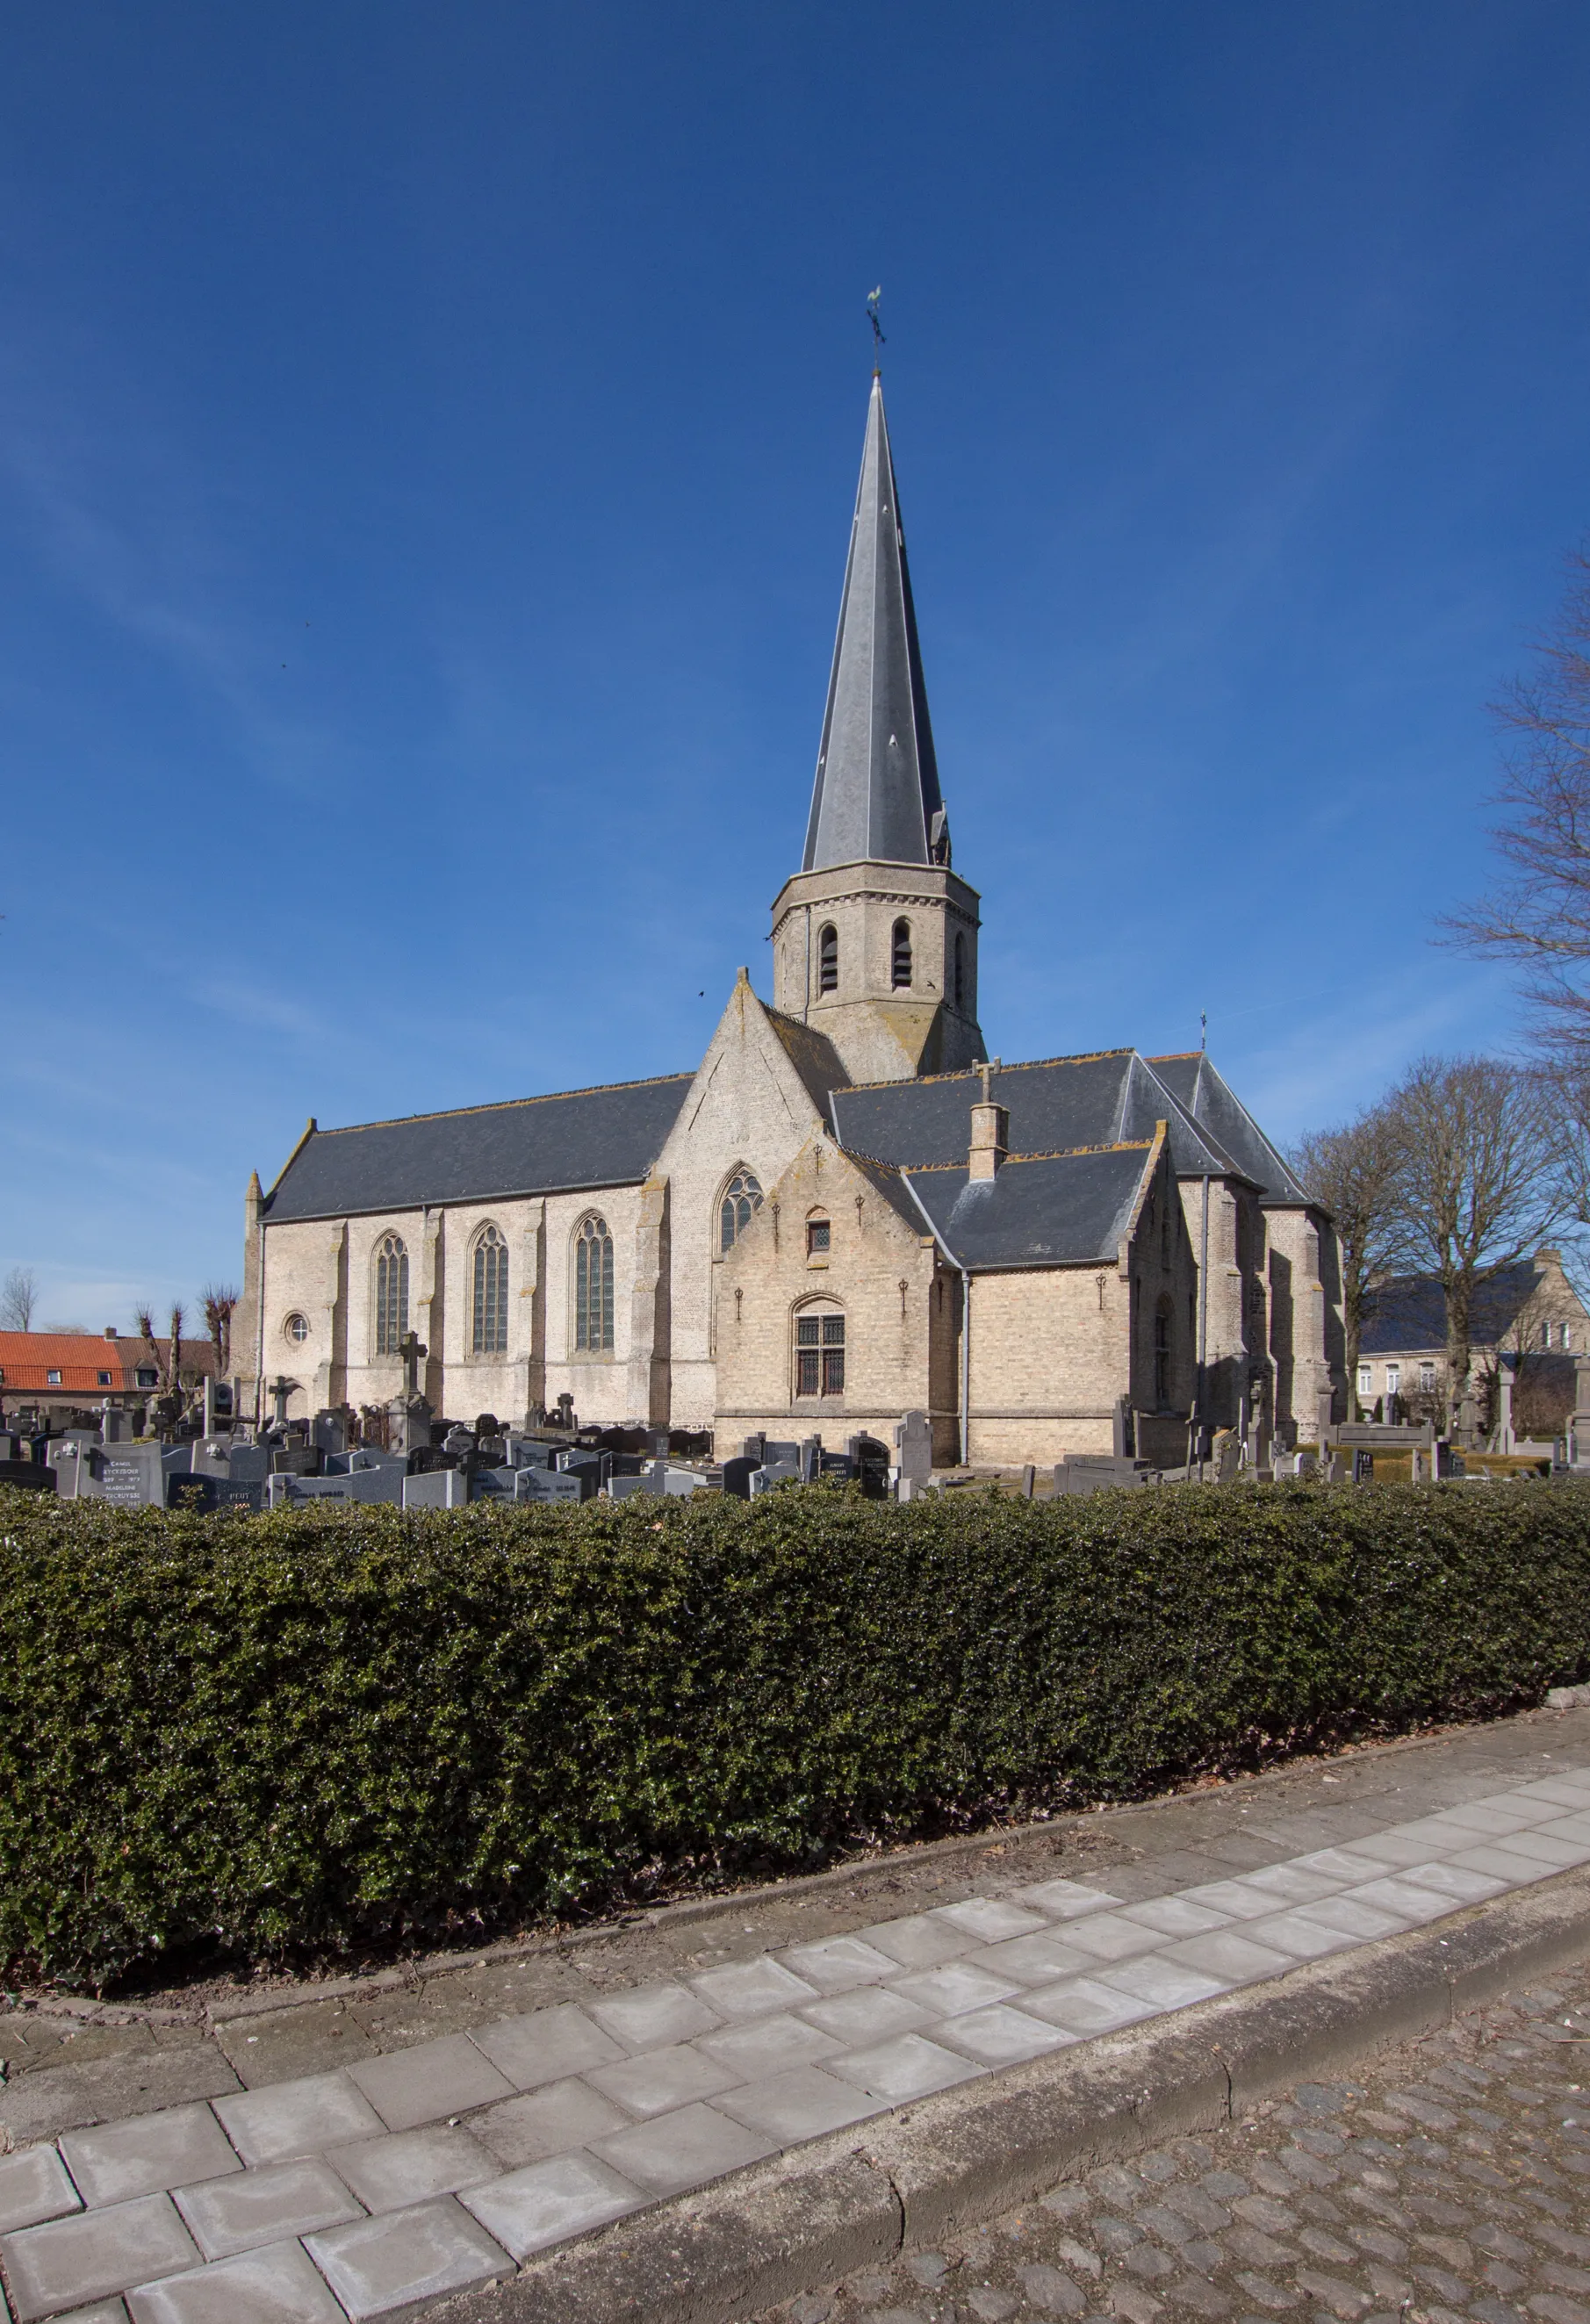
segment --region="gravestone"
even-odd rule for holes
[[[526,1469],[516,1472],[517,1497],[521,1501],[578,1503],[591,1497],[587,1489],[588,1475],[557,1470]]]
[[[92,1459],[99,1478],[102,1498],[111,1506],[124,1508],[162,1507],[165,1501],[164,1476],[160,1446],[154,1443],[131,1443],[102,1448]]]
[[[471,1499],[512,1501],[517,1498],[516,1480],[522,1472],[508,1465],[495,1464],[476,1467],[467,1480]]]
[[[208,1436],[197,1440],[190,1449],[190,1467],[193,1472],[226,1477],[230,1472],[230,1456],[229,1441]]]
[[[766,1438],[764,1432],[760,1432],[743,1439],[741,1457],[753,1461],[754,1464],[760,1466],[765,1458]]]
[[[377,1470],[368,1470],[339,1475],[299,1475],[284,1472],[274,1473],[268,1480],[270,1507],[328,1500],[356,1504],[380,1502],[401,1506],[405,1478],[402,1467],[395,1464]]]
[[[452,1508],[465,1507],[469,1498],[469,1480],[464,1472],[454,1468],[439,1467],[406,1476],[402,1482],[402,1506],[405,1508]]]
[[[727,1459],[722,1466],[722,1489],[726,1495],[747,1500],[750,1496],[750,1477],[762,1465],[759,1460],[746,1454]]]
[[[879,1440],[864,1434],[848,1439],[846,1448],[853,1473],[860,1481],[864,1497],[873,1499],[888,1498],[891,1461],[888,1450]]]
[[[259,1486],[262,1489],[271,1471],[272,1452],[269,1447],[262,1444],[251,1444],[234,1441],[229,1448],[227,1471],[229,1480],[234,1483]]]
[[[1374,1452],[1364,1446],[1351,1447],[1352,1471],[1352,1481],[1355,1484],[1373,1482],[1374,1474]]]
[[[301,1478],[320,1474],[321,1456],[318,1449],[297,1443],[290,1443],[273,1449],[271,1455],[271,1475],[289,1475]]]
[[[897,1464],[901,1480],[911,1479],[913,1483],[925,1483],[932,1473],[932,1432],[928,1415],[924,1411],[913,1410],[905,1413],[894,1432],[898,1455]]]
[[[121,1406],[107,1406],[104,1414],[102,1424],[102,1442],[106,1444],[130,1441],[133,1433],[131,1415]]]
[[[1130,1457],[1112,1455],[1069,1455],[1054,1468],[1053,1476],[1055,1495],[1086,1495],[1101,1489],[1116,1487],[1144,1487],[1150,1481],[1147,1463]]]
[[[345,1415],[336,1408],[322,1408],[313,1416],[311,1440],[325,1454],[342,1454],[349,1450]]]
[[[1439,1441],[1435,1446],[1436,1473],[1438,1479],[1464,1478],[1467,1473],[1466,1463],[1462,1454],[1452,1444]]]
[[[167,1508],[208,1514],[224,1510],[245,1514],[258,1512],[263,1504],[264,1484],[233,1482],[228,1477],[208,1471],[194,1471],[187,1474],[176,1473],[167,1478]]]
[[[638,1495],[657,1497],[659,1489],[659,1480],[650,1472],[640,1474],[626,1473],[611,1478],[605,1489],[607,1498],[613,1500],[620,1500]]]
[[[516,1468],[547,1468],[551,1466],[556,1447],[542,1440],[511,1433],[507,1440],[509,1464]]]
[[[1213,1452],[1214,1481],[1217,1484],[1228,1484],[1235,1480],[1241,1466],[1241,1442],[1234,1432],[1222,1429],[1216,1433]]]
[[[58,1490],[57,1471],[46,1463],[22,1460],[0,1459],[0,1485],[11,1485],[32,1490],[52,1494]]]
[[[79,1497],[81,1477],[88,1472],[88,1449],[71,1437],[51,1439],[47,1463],[54,1471],[58,1498],[74,1499]]]

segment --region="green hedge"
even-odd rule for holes
[[[158,1952],[217,1946],[252,1955],[483,1929],[671,1877],[806,1863],[864,1831],[929,1830],[1008,1807],[1114,1797],[1318,1734],[1495,1711],[1585,1674],[1590,1645],[1590,1489],[1456,1487],[1176,1489],[1032,1503],[966,1493],[897,1508],[831,1488],[783,1491],[748,1505],[714,1498],[501,1511],[307,1510],[250,1519],[112,1511],[0,1489],[0,1958],[13,1973],[105,1982]]]

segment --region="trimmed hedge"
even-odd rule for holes
[[[746,1504],[713,1498],[406,1515],[374,1507],[235,1518],[120,1511],[0,1491],[0,1958],[15,1973],[106,1982],[159,1952],[217,1947],[254,1955],[494,1926],[677,1875],[810,1863],[844,1840],[1030,1805],[1116,1797],[1327,1732],[1491,1712],[1583,1675],[1590,1658],[1590,1489],[1456,1487],[1182,1489],[1030,1502],[965,1493],[899,1508],[830,1488],[782,1491]]]

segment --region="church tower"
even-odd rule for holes
[[[874,376],[803,866],[783,887],[772,909],[776,1009],[825,1033],[856,1084],[965,1069],[985,1054],[976,1018],[978,895],[950,869],[950,835],[939,786],[880,378]]]

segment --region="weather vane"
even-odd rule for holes
[[[882,292],[880,284],[867,298],[866,305],[874,338],[874,367],[875,372],[881,369],[881,349],[885,341],[885,335],[882,332],[879,311]]]
[[[1207,1012],[1206,1009],[1200,1015],[1201,1036],[1200,1042],[1200,1052],[1206,1051]]]

